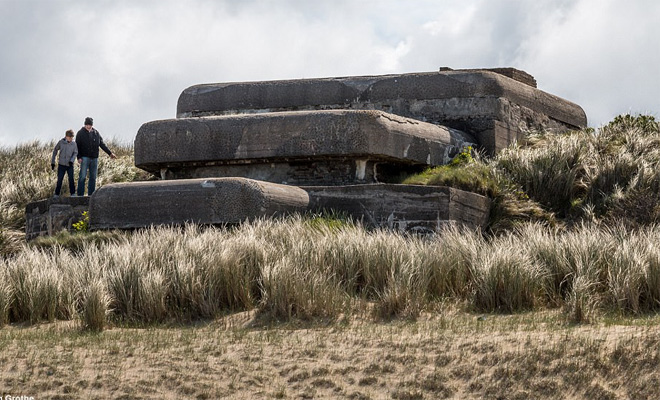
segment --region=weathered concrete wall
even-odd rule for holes
[[[166,180],[173,179],[189,179],[219,177],[240,177],[276,183],[301,186],[320,185],[344,185],[380,182],[389,183],[400,182],[402,174],[413,174],[423,171],[424,166],[400,163],[395,160],[377,160],[362,158],[337,157],[318,160],[283,161],[268,163],[256,163],[233,165],[213,165],[195,166],[185,165],[166,168],[161,170],[161,177]]]
[[[181,225],[188,222],[202,224],[236,224],[249,219],[310,211],[314,212],[335,210],[346,213],[363,222],[368,226],[385,227],[401,231],[431,232],[448,223],[457,223],[473,228],[486,226],[491,203],[486,197],[446,187],[375,184],[367,185],[296,187],[263,182],[241,178],[215,178],[105,185],[95,192],[90,203],[90,225],[92,229],[127,229],[161,225]]]
[[[89,206],[89,197],[85,196],[83,197],[66,197],[52,198],[30,203],[26,207],[26,240],[31,240],[39,236],[53,235],[60,231],[65,230],[73,231],[72,224],[79,222],[82,218],[83,212],[87,211]]]
[[[93,193],[90,204],[90,228],[94,230],[101,229],[125,229],[145,227],[153,225],[181,225],[186,223],[209,224],[237,223],[257,217],[268,217],[306,210],[309,200],[307,193],[300,188],[241,178],[212,178],[206,179],[124,183],[105,185]]]
[[[368,226],[388,228],[404,232],[434,232],[449,223],[459,224],[473,229],[486,227],[490,210],[490,200],[484,196],[448,187],[409,185],[379,184],[375,185],[357,185],[333,187],[305,187],[310,199],[310,211],[334,210],[346,213],[363,222]]]
[[[462,130],[475,136],[486,150],[494,154],[506,144],[488,138],[494,134],[492,127],[496,124],[510,131],[505,136],[513,138],[520,137],[532,131],[572,129],[587,126],[586,116],[582,108],[575,104],[495,72],[484,70],[458,70],[429,73],[278,81],[226,83],[198,85],[185,89],[179,97],[176,117],[188,117],[281,111],[315,110],[322,109],[374,109]]]
[[[337,184],[375,182],[379,180],[374,164],[391,164],[403,169],[411,165],[437,165],[446,163],[466,146],[476,143],[473,137],[457,130],[377,111],[353,110],[327,110],[325,111],[287,112],[163,120],[146,123],[139,130],[134,144],[136,166],[166,178],[191,178],[217,176],[238,176],[289,184]],[[382,171],[397,169],[385,167]]]

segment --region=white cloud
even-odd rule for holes
[[[660,19],[660,3],[653,1],[621,2],[610,0],[583,0],[559,21],[544,24],[540,30],[523,44],[524,52],[519,61],[536,75],[542,88],[550,92],[558,92],[585,108],[591,125],[599,126],[621,113],[658,113],[660,109],[660,78],[657,71],[660,64],[660,47],[657,42],[660,32],[660,28],[656,22]]]
[[[0,0],[0,87],[0,146],[38,138],[44,140],[56,139],[68,128],[78,129],[86,115],[92,115],[104,137],[131,141],[141,124],[150,120],[174,117],[178,95],[189,85],[210,82],[286,79],[437,70],[441,65],[456,68],[515,66],[535,75],[542,89],[576,102],[585,108],[592,124],[598,125],[625,111],[658,113],[660,85],[656,71],[660,55],[655,39],[660,36],[660,6],[653,0],[626,2],[587,0],[538,1],[508,0],[422,0],[401,2],[392,0],[246,1],[108,1],[56,0],[50,1]]]

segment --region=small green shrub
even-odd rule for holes
[[[312,227],[321,231],[327,230],[334,231],[338,231],[344,228],[352,227],[356,224],[349,215],[332,211],[327,213],[315,213],[307,215],[304,218],[305,223]]]
[[[641,115],[621,114],[623,115],[616,116],[613,121],[609,122],[604,129],[610,131],[624,131],[630,129],[638,129],[645,134],[656,134],[660,132],[660,125],[658,121],[656,121],[655,117],[651,115]]]
[[[81,232],[88,232],[89,230],[89,212],[85,210],[82,214],[82,219],[77,222],[72,224],[73,227],[76,231]]]
[[[467,146],[458,154],[452,159],[449,165],[453,167],[464,166],[471,163],[475,161],[472,155],[473,150],[472,146]]]

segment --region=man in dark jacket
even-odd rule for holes
[[[93,128],[93,118],[87,117],[84,122],[84,126],[77,132],[75,140],[78,148],[78,160],[80,167],[77,192],[78,196],[84,196],[84,184],[89,170],[88,195],[91,196],[95,190],[98,165],[99,148],[105,151],[112,159],[116,159],[115,155],[105,144],[101,136],[97,130]]]

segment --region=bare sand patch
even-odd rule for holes
[[[26,327],[9,326],[0,330],[0,386],[5,394],[34,396],[38,398],[133,398],[254,399],[292,398],[403,399],[470,398],[601,398],[608,399],[657,397],[660,393],[656,367],[660,362],[660,330],[654,322],[631,325],[593,325],[573,327],[561,323],[556,312],[536,312],[510,316],[490,315],[483,317],[465,313],[423,317],[416,321],[374,322],[359,318],[332,324],[265,324],[255,321],[252,313],[235,314],[209,323],[183,327],[113,328],[98,334],[82,333],[76,323],[62,322]]]

